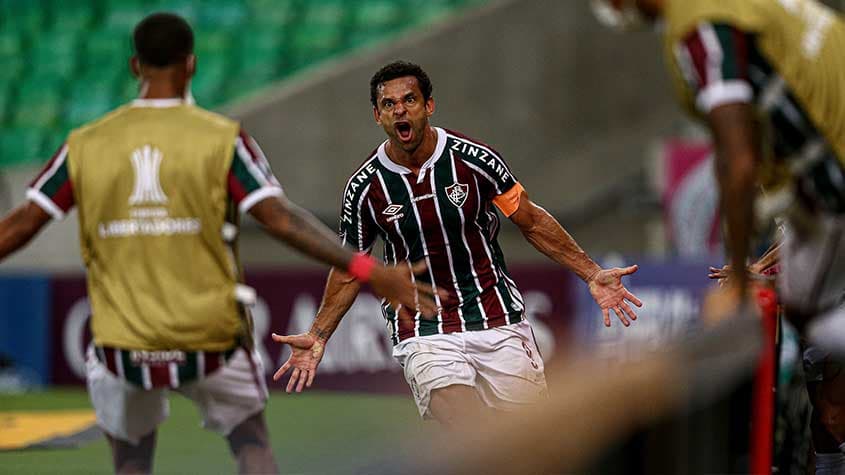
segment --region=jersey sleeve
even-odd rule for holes
[[[484,198],[490,201],[501,211],[504,216],[509,217],[518,209],[521,195],[524,189],[500,155],[491,149],[485,149],[477,157],[471,156],[466,158],[467,162],[476,174],[481,192]]]
[[[35,203],[56,220],[61,220],[73,207],[75,203],[73,193],[73,188],[68,170],[68,146],[65,142],[31,183],[26,193],[27,199]]]
[[[370,184],[357,183],[354,176],[348,183],[344,191],[340,213],[339,228],[338,232],[342,244],[350,247],[360,252],[371,252],[373,245],[378,234],[374,216],[374,212],[368,195]]]
[[[696,107],[705,115],[718,106],[731,103],[747,103],[753,100],[753,89],[749,80],[749,60],[748,55],[750,39],[748,34],[728,24],[703,22],[675,45],[675,57],[685,81],[696,99]]]
[[[228,190],[231,197],[242,213],[249,211],[253,206],[266,198],[283,196],[283,189],[273,174],[268,161],[255,140],[245,132],[241,130],[235,140],[234,155],[228,175]]]

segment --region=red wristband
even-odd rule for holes
[[[377,264],[376,260],[369,255],[363,252],[361,253],[356,253],[350,261],[347,272],[357,280],[361,282],[365,282],[369,281],[373,270]]]

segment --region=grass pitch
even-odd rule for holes
[[[306,393],[294,396],[276,392],[271,394],[266,412],[273,448],[282,473],[326,473],[359,464],[380,453],[379,448],[384,441],[423,428],[413,402],[408,396],[381,396],[354,394]],[[169,419],[160,426],[154,465],[154,473],[236,473],[236,467],[224,438],[200,427],[199,414],[190,401],[174,393],[170,396],[171,410]],[[105,438],[73,449],[35,449],[0,453],[0,474],[87,474],[112,473],[110,455]],[[86,393],[83,389],[59,389],[22,395],[0,395],[0,411],[75,409],[91,408]]]

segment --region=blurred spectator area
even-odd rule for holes
[[[193,93],[204,107],[215,108],[292,75],[305,68],[364,46],[377,43],[407,30],[420,27],[485,0],[97,0],[61,2],[57,0],[0,0],[0,167],[27,162],[39,162],[52,154],[68,131],[135,97],[138,85],[129,72],[127,62],[131,49],[131,30],[139,20],[153,11],[172,11],[185,17],[195,28],[198,71],[193,83]]]

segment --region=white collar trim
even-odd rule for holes
[[[149,99],[139,99],[132,100],[131,106],[136,107],[164,108],[178,106],[188,103],[182,98],[171,98]]]
[[[433,153],[420,168],[421,172],[428,168],[431,168],[442,154],[445,148],[447,139],[447,135],[445,131],[438,127],[433,127],[437,134],[437,143]],[[378,158],[381,164],[390,171],[400,174],[410,174],[411,170],[391,160],[388,156],[385,149],[388,141],[384,141],[379,147],[377,153]]]

